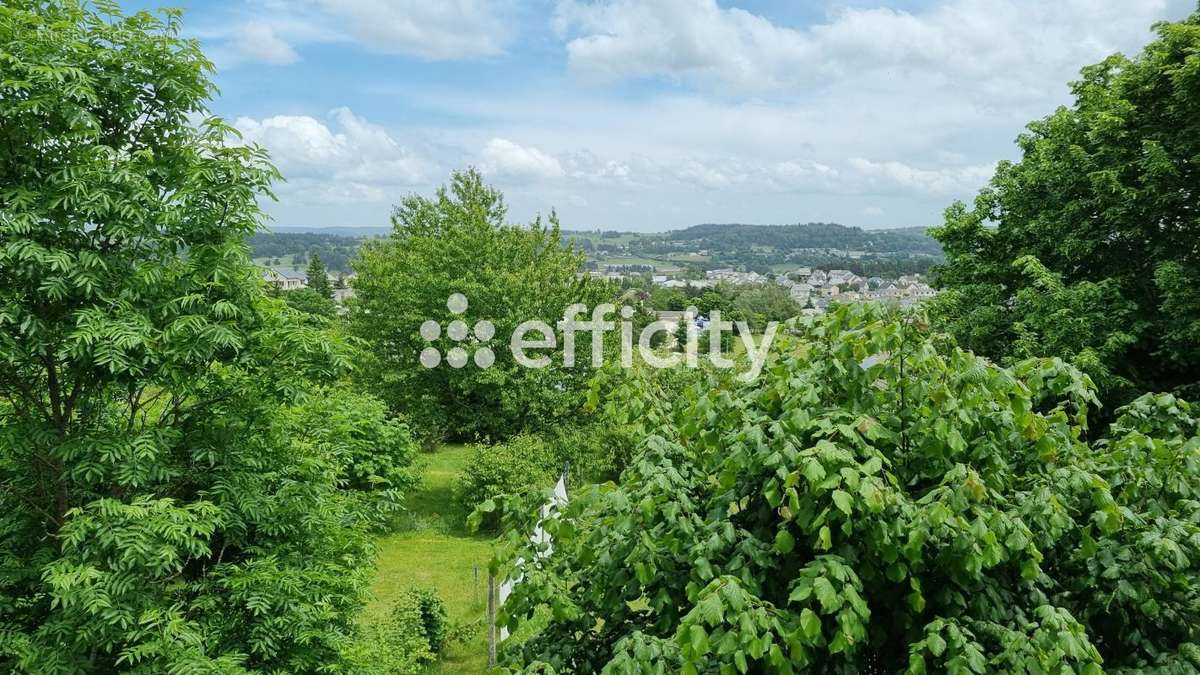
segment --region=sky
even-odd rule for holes
[[[506,194],[510,221],[523,222],[556,209],[564,228],[660,231],[710,222],[783,223],[822,221],[870,228],[937,225],[950,202],[970,198],[987,183],[998,160],[1018,158],[1014,140],[1027,123],[1071,102],[1068,84],[1083,67],[1117,51],[1135,55],[1152,37],[1152,23],[1185,18],[1197,0],[751,0],[740,2],[702,0],[167,0],[186,9],[184,27],[214,61],[219,92],[210,109],[237,127],[246,141],[264,145],[287,180],[265,207],[276,225],[301,227],[388,226],[392,206],[410,193],[430,195],[454,170],[474,166]],[[157,4],[129,1],[126,10],[154,8]]]

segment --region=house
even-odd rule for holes
[[[812,287],[804,283],[799,283],[792,286],[789,290],[789,294],[791,298],[802,306],[806,304],[812,291]]]
[[[266,282],[275,286],[276,289],[282,291],[289,291],[307,287],[307,278],[305,273],[296,271],[277,270],[270,268],[262,269],[262,279]]]

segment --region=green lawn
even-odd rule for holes
[[[451,493],[454,480],[465,464],[469,451],[465,445],[446,445],[431,453],[422,453],[421,458],[426,465],[424,485],[408,497],[408,511],[400,532],[381,538],[377,573],[372,588],[374,597],[366,609],[368,617],[380,615],[386,611],[397,594],[413,586],[434,587],[447,605],[451,621],[463,623],[477,620],[480,624],[477,636],[466,644],[452,645],[435,672],[476,674],[486,672],[486,606],[487,564],[492,552],[489,538],[467,535],[464,513],[454,504]],[[477,566],[479,576],[476,584],[475,571]]]

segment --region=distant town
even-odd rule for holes
[[[940,246],[922,229],[865,230],[826,222],[775,226],[734,224],[699,225],[681,230],[651,234],[601,230],[561,232],[564,245],[576,248],[586,259],[581,273],[632,288],[657,288],[683,291],[690,296],[719,285],[737,290],[766,285],[781,287],[802,313],[822,312],[832,303],[880,301],[908,308],[937,294],[930,282],[930,270],[942,260]],[[251,239],[252,255],[262,269],[263,279],[281,292],[309,287],[305,269],[315,255],[325,264],[334,300],[341,308],[352,294],[353,260],[362,242],[387,234],[387,228],[353,228],[342,235],[337,227],[317,231],[260,233]],[[673,314],[673,308],[657,307],[661,311]]]

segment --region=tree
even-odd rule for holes
[[[618,485],[576,488],[567,507],[542,521],[554,548],[527,538],[542,495],[531,501],[492,500],[512,529],[495,564],[501,575],[522,577],[500,612],[510,630],[531,621],[532,638],[512,647],[506,659],[512,668],[548,664],[558,672],[968,672],[1091,672],[1147,669],[1190,673],[1200,666],[1200,505],[1200,430],[1195,409],[1170,395],[1146,395],[1122,411],[1107,439],[1089,444],[1083,439],[1095,393],[1088,377],[1058,359],[1028,359],[1006,369],[954,347],[928,330],[920,316],[898,314],[876,305],[842,305],[819,319],[802,319],[755,382],[698,381],[681,397],[650,396],[652,426]]]
[[[557,218],[552,213],[547,226],[538,218],[530,226],[508,225],[502,193],[484,183],[478,171],[454,172],[449,185],[439,189],[433,199],[411,194],[394,211],[391,237],[367,242],[355,264],[354,299],[350,309],[351,330],[368,344],[361,372],[365,382],[396,410],[409,418],[422,437],[490,438],[501,440],[523,430],[536,430],[579,409],[590,369],[590,344],[584,334],[576,337],[576,367],[563,367],[562,335],[555,336],[555,350],[529,350],[530,357],[548,356],[551,362],[544,369],[519,366],[509,348],[509,339],[522,321],[541,320],[555,327],[569,305],[580,302],[590,308],[610,298],[605,286],[579,274],[584,259],[576,250],[563,247]],[[435,367],[425,367],[418,358],[424,349],[436,350],[439,359]],[[473,360],[485,346],[495,360],[483,368]],[[432,340],[422,336],[421,328],[426,321],[438,325]],[[463,367],[451,367],[454,349],[462,349]],[[465,297],[465,307],[451,307],[451,297],[457,293]],[[534,330],[527,339],[541,339],[541,333]]]
[[[336,667],[355,634],[354,616],[366,590],[372,553],[369,531],[393,496],[356,478],[367,465],[328,417],[296,419],[314,381],[330,382],[349,366],[344,343],[316,328],[299,326],[264,292],[243,240],[261,224],[258,202],[278,175],[260,148],[227,142],[235,132],[205,110],[212,67],[193,40],[181,39],[179,13],[120,15],[111,3],[9,1],[0,6],[0,247],[0,569],[0,671],[21,673],[316,672]]]
[[[315,292],[321,297],[327,300],[333,300],[333,290],[329,281],[327,271],[325,265],[319,255],[313,253],[309,258],[309,263],[306,273],[308,288]]]
[[[289,306],[305,314],[328,319],[337,316],[337,306],[334,301],[322,295],[311,288],[301,288],[280,294]]]
[[[675,346],[679,351],[686,351],[688,343],[689,335],[696,331],[694,323],[685,316],[679,318],[674,332]]]
[[[737,313],[745,317],[754,328],[761,330],[771,321],[781,322],[798,315],[802,308],[791,296],[788,288],[772,283],[754,286],[741,292],[733,302]]]
[[[1076,102],[1033,124],[1018,140],[1023,158],[1017,163],[1001,162],[993,180],[970,207],[959,203],[947,210],[945,224],[933,233],[944,245],[948,262],[937,270],[937,285],[945,291],[937,298],[935,317],[967,347],[1006,363],[1038,353],[1070,359],[1094,377],[1110,410],[1146,391],[1168,390],[1194,398],[1200,397],[1200,230],[1196,200],[1200,190],[1200,62],[1200,12],[1183,22],[1158,24],[1158,37],[1134,60],[1117,54],[1083,70],[1081,80],[1072,85]]]

